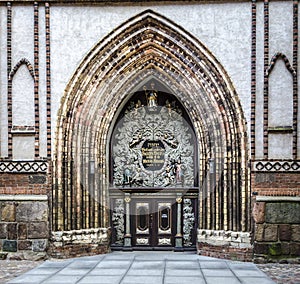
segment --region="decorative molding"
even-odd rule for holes
[[[11,133],[14,135],[24,136],[29,135],[34,135],[35,133],[35,127],[33,126],[20,126],[14,125],[13,127],[12,125]]]
[[[229,246],[237,248],[250,248],[252,247],[250,237],[250,233],[248,232],[237,232],[220,230],[216,230],[198,229],[197,238],[198,243],[202,243],[209,244],[215,246]]]
[[[23,65],[25,65],[27,68],[30,74],[34,81],[36,80],[35,76],[35,72],[33,67],[29,60],[25,58],[21,58],[9,73],[9,75],[8,80],[12,81],[14,76],[17,72],[19,68]]]
[[[149,238],[136,238],[136,245],[149,245]]]
[[[18,195],[11,195],[1,194],[0,197],[0,201],[48,201],[48,196],[46,195],[26,195],[22,194]]]
[[[93,228],[91,229],[72,230],[70,231],[55,231],[51,232],[51,240],[56,245],[54,246],[59,247],[72,244],[93,244],[98,245],[106,243],[109,241],[109,228]]]
[[[265,72],[266,72],[265,76],[270,76],[270,74],[272,71],[278,59],[282,59],[284,61],[285,65],[288,70],[292,75],[293,77],[297,76],[296,70],[293,68],[288,59],[286,55],[280,52],[277,52],[271,59],[269,66]]]
[[[266,161],[260,160],[262,161],[257,161],[253,162],[253,165],[252,170],[256,172],[300,172],[300,160],[296,160],[290,161],[291,160],[275,161]]]
[[[0,161],[0,173],[48,173],[49,164],[48,161]]]
[[[158,245],[172,245],[171,240],[171,238],[158,238]]]
[[[277,126],[275,127],[268,127],[268,132],[271,133],[286,133],[284,134],[289,133],[293,133],[293,126]]]
[[[259,195],[255,197],[255,201],[258,202],[283,202],[287,201],[292,202],[300,202],[300,196],[259,196]]]

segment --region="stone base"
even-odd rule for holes
[[[258,263],[273,262],[288,263],[297,261],[300,256],[300,197],[287,197],[257,196],[254,205],[253,215],[256,223],[254,233],[254,261]]]
[[[49,241],[49,221],[48,195],[0,195],[0,252],[6,254],[8,259],[25,260],[38,260],[45,259],[47,256],[46,252]]]
[[[96,228],[94,229],[90,229],[56,232],[52,232],[50,244],[48,251],[48,255],[55,258],[70,258],[82,256],[87,256],[106,253],[110,251],[109,245],[110,235],[110,229],[106,228]]]
[[[214,257],[223,259],[227,259],[243,261],[252,261],[253,250],[252,246],[250,242],[250,233],[244,232],[221,231],[207,230],[202,230],[198,230],[197,243],[197,253],[204,256]]]

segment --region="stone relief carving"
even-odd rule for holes
[[[124,200],[122,199],[116,199],[115,202],[115,204],[112,216],[112,220],[114,227],[116,231],[116,242],[114,243],[118,244],[123,245],[124,235],[125,231],[124,214]]]
[[[194,225],[195,217],[193,210],[192,203],[191,199],[187,198],[185,198],[183,204],[183,236],[184,246],[191,246],[192,244],[192,239],[191,241],[192,235],[192,230]]]
[[[158,245],[171,245],[171,238],[159,238],[158,241]]]
[[[147,238],[137,238],[136,240],[136,244],[139,245],[148,245],[149,243],[149,239]]]
[[[112,151],[114,165],[113,182],[113,186],[118,187],[187,187],[194,186],[194,160],[193,162],[194,150],[191,128],[182,116],[182,112],[175,102],[165,101],[165,106],[157,106],[157,93],[151,95],[149,91],[146,95],[154,97],[148,99],[148,106],[143,106],[140,100],[130,102],[129,106],[125,113],[123,118],[118,124],[114,135]]]

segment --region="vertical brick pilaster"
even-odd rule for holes
[[[34,71],[35,75],[34,86],[34,98],[35,120],[35,159],[39,159],[39,141],[40,127],[39,122],[40,124],[39,107],[39,6],[37,2],[35,2],[34,5]]]
[[[263,148],[264,158],[268,160],[268,105],[269,85],[269,78],[267,73],[269,62],[269,0],[264,0],[264,86],[263,119]]]
[[[255,130],[255,126],[256,94],[256,0],[252,0],[252,33],[251,54],[251,131],[251,159],[255,159],[255,137],[256,139]]]
[[[12,135],[11,131],[12,127],[12,82],[10,78],[10,74],[12,67],[12,53],[11,55],[12,49],[12,7],[10,2],[8,2],[7,5],[7,87],[7,99],[8,129],[8,158],[11,159],[12,157]]]
[[[47,158],[51,160],[51,69],[50,54],[51,56],[50,49],[50,7],[49,3],[45,3],[45,24],[46,50],[46,89],[47,119]]]
[[[298,0],[295,0],[293,4],[293,68],[295,72],[296,76],[293,76],[293,159],[297,159],[298,154],[297,151],[297,133],[298,129],[297,125],[298,115],[298,78],[297,74],[298,60]]]

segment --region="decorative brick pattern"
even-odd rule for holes
[[[278,52],[272,57],[269,64],[269,0],[264,0],[264,71],[265,69],[264,78],[264,101],[263,130],[263,138],[264,158],[268,160],[268,110],[268,106],[269,102],[268,98],[269,94],[269,77],[276,62],[279,58],[283,60],[287,69],[291,74],[293,78],[293,128],[292,126],[293,139],[292,154],[294,159],[297,159],[297,147],[298,107],[298,80],[297,76],[298,60],[298,1],[294,1],[293,6],[293,60],[292,65],[285,54]]]
[[[15,161],[17,162],[9,161],[0,161],[0,173],[48,173],[48,162],[46,161]]]
[[[269,2],[268,0],[264,0],[264,72],[264,85],[263,118],[263,148],[264,158],[267,159],[268,157],[268,105],[269,85],[269,78],[267,74],[267,70],[269,66]]]
[[[35,73],[34,90],[34,98],[35,120],[35,159],[39,158],[39,148],[40,143],[39,142],[40,128],[39,107],[39,6],[37,2],[34,2],[34,69]]]
[[[47,155],[48,159],[51,159],[51,74],[50,55],[51,57],[50,48],[50,8],[49,3],[45,3],[45,36],[46,42],[45,40],[46,46],[46,97],[47,125]]]
[[[255,160],[255,141],[256,137],[255,130],[255,120],[256,114],[255,116],[256,96],[256,28],[257,30],[256,24],[257,26],[256,17],[256,0],[252,0],[252,32],[251,53],[251,123],[250,127],[251,135],[251,146],[250,144],[251,150],[251,158]]]
[[[276,161],[268,161],[260,160],[262,161],[256,160],[258,161],[253,162],[253,171],[264,172],[300,172],[300,161],[298,160],[288,160],[284,161],[280,160]]]
[[[7,101],[8,123],[8,158],[12,159],[12,132],[11,134],[12,123],[12,82],[10,79],[10,73],[12,69],[12,54],[11,56],[12,49],[11,51],[12,45],[12,9],[11,4],[9,1],[7,4]]]
[[[13,125],[12,116],[12,84],[14,76],[21,66],[25,65],[34,81],[34,98],[35,120],[35,132],[32,134],[35,135],[35,158],[38,159],[39,157],[39,96],[38,92],[39,86],[39,65],[38,42],[38,5],[36,2],[34,5],[34,67],[27,58],[21,58],[13,68],[12,65],[11,51],[12,45],[12,7],[10,2],[8,2],[7,7],[7,72],[8,76],[7,85],[7,98],[8,120],[8,158],[12,159],[13,148],[12,147],[13,134],[12,129]]]
[[[291,74],[293,77],[297,75],[296,72],[296,71],[290,63],[286,55],[280,52],[278,52],[271,58],[271,62],[270,62],[269,66],[266,71],[266,75],[269,76],[273,69],[277,60],[280,59],[282,59],[284,62],[287,69]]]
[[[298,78],[297,74],[298,70],[298,1],[294,1],[293,8],[293,68],[296,75],[293,76],[293,158],[296,159],[298,158],[298,154],[297,150],[298,146],[297,142],[298,122]]]

